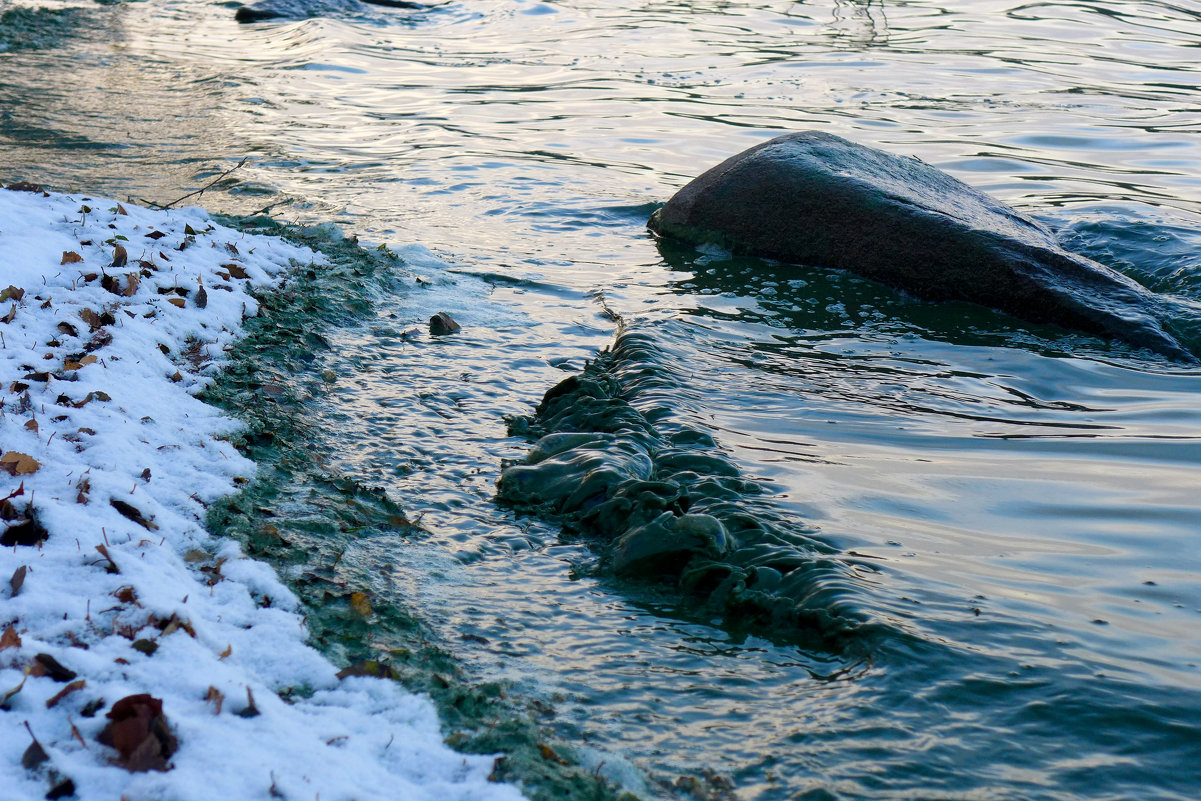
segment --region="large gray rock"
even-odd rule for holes
[[[699,243],[710,243],[783,261],[844,269],[929,300],[966,300],[998,309],[1030,322],[1057,324],[1066,328],[1122,340],[1183,361],[1197,362],[1196,355],[1164,327],[1184,319],[1184,329],[1200,317],[1197,305],[1155,294],[1136,282],[1089,259],[1063,250],[1047,229],[992,198],[917,159],[897,156],[818,131],[781,136],[734,156],[696,178],[651,216],[649,226],[655,233]]]
[[[425,4],[408,0],[336,0],[256,0],[237,8],[234,18],[240,22],[252,22],[273,19],[302,19],[320,16],[341,16],[366,13],[369,5],[374,5],[413,10],[422,10],[426,8]]]

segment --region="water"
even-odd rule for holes
[[[387,242],[411,262],[406,291],[380,299],[373,318],[341,330],[319,365],[338,379],[314,404],[331,466],[386,491],[431,532],[405,546],[365,539],[343,558],[375,576],[374,600],[416,606],[472,671],[554,705],[550,724],[581,746],[586,761],[645,797],[981,799],[1194,798],[1201,783],[1201,491],[1201,377],[1193,370],[978,309],[925,305],[851,277],[704,254],[660,252],[643,228],[651,209],[704,167],[780,132],[813,127],[926,160],[1058,228],[1069,245],[1162,290],[1201,300],[1201,120],[1197,58],[1201,10],[1185,3],[848,2],[774,3],[463,0],[417,15],[378,9],[364,16],[236,26],[228,7],[183,0],[106,6],[74,3],[69,29],[39,22],[37,46],[0,54],[0,141],[4,177],[166,201],[207,183],[247,154],[251,161],[200,200],[213,209],[246,212],[265,207],[302,223],[331,219],[372,242]],[[530,443],[507,435],[503,415],[528,413],[544,391],[613,341],[613,312],[669,354],[651,367],[675,378],[671,417],[712,434],[775,514],[847,554],[852,602],[891,632],[855,658],[806,650],[679,609],[675,595],[592,575],[594,556],[582,542],[560,541],[554,521],[517,517],[492,503],[502,460],[522,457]],[[400,337],[442,309],[465,325],[462,334],[442,339]]]

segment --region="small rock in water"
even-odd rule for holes
[[[461,330],[461,326],[448,314],[444,312],[439,312],[430,318],[429,324],[429,328],[431,335],[440,336],[455,333]]]

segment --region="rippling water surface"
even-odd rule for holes
[[[215,210],[263,209],[304,223],[332,219],[372,243],[387,243],[409,261],[411,291],[379,302],[374,318],[340,332],[320,366],[340,377],[327,397],[315,399],[333,465],[387,491],[431,532],[405,547],[367,540],[344,557],[379,576],[376,601],[416,604],[476,675],[511,679],[519,691],[554,704],[553,726],[582,745],[589,762],[645,797],[912,799],[1195,799],[1201,780],[1201,374],[1103,342],[1029,326],[981,309],[920,303],[850,276],[704,253],[659,250],[643,228],[651,209],[705,167],[780,132],[816,128],[925,160],[1059,228],[1066,244],[1162,290],[1201,300],[1201,5],[1163,2],[668,2],[460,0],[417,14],[376,9],[364,15],[237,26],[222,4],[171,0],[110,6],[62,3],[27,27],[0,32],[0,169],[5,177],[167,202],[250,156],[249,163],[200,200]],[[720,627],[650,590],[592,577],[587,547],[560,540],[554,523],[514,516],[492,502],[502,460],[522,457],[530,444],[507,436],[503,415],[528,413],[544,391],[613,340],[613,314],[656,339],[680,387],[670,413],[711,433],[777,513],[847,554],[857,604],[896,632],[850,661]],[[465,327],[445,339],[400,336],[445,309]]]

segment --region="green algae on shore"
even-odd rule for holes
[[[245,423],[234,444],[258,465],[257,475],[237,494],[211,506],[207,522],[214,533],[235,537],[254,556],[272,562],[302,602],[311,641],[350,674],[396,679],[410,690],[425,693],[435,702],[449,746],[469,754],[500,754],[493,772],[494,780],[519,782],[524,793],[537,801],[635,801],[596,774],[581,767],[570,744],[557,739],[544,724],[547,707],[512,694],[507,683],[475,681],[422,619],[420,611],[373,599],[371,570],[342,557],[349,543],[373,536],[394,549],[422,536],[422,530],[381,487],[369,487],[337,474],[322,462],[321,432],[309,411],[337,378],[321,368],[320,353],[330,347],[325,333],[366,317],[377,297],[402,291],[402,263],[385,249],[369,251],[324,229],[298,229],[261,217],[222,221],[257,233],[272,233],[321,251],[331,264],[299,273],[279,289],[262,295],[259,314],[246,322],[248,336],[229,355],[229,363],[203,397]],[[304,695],[308,689],[299,686],[284,694]]]

